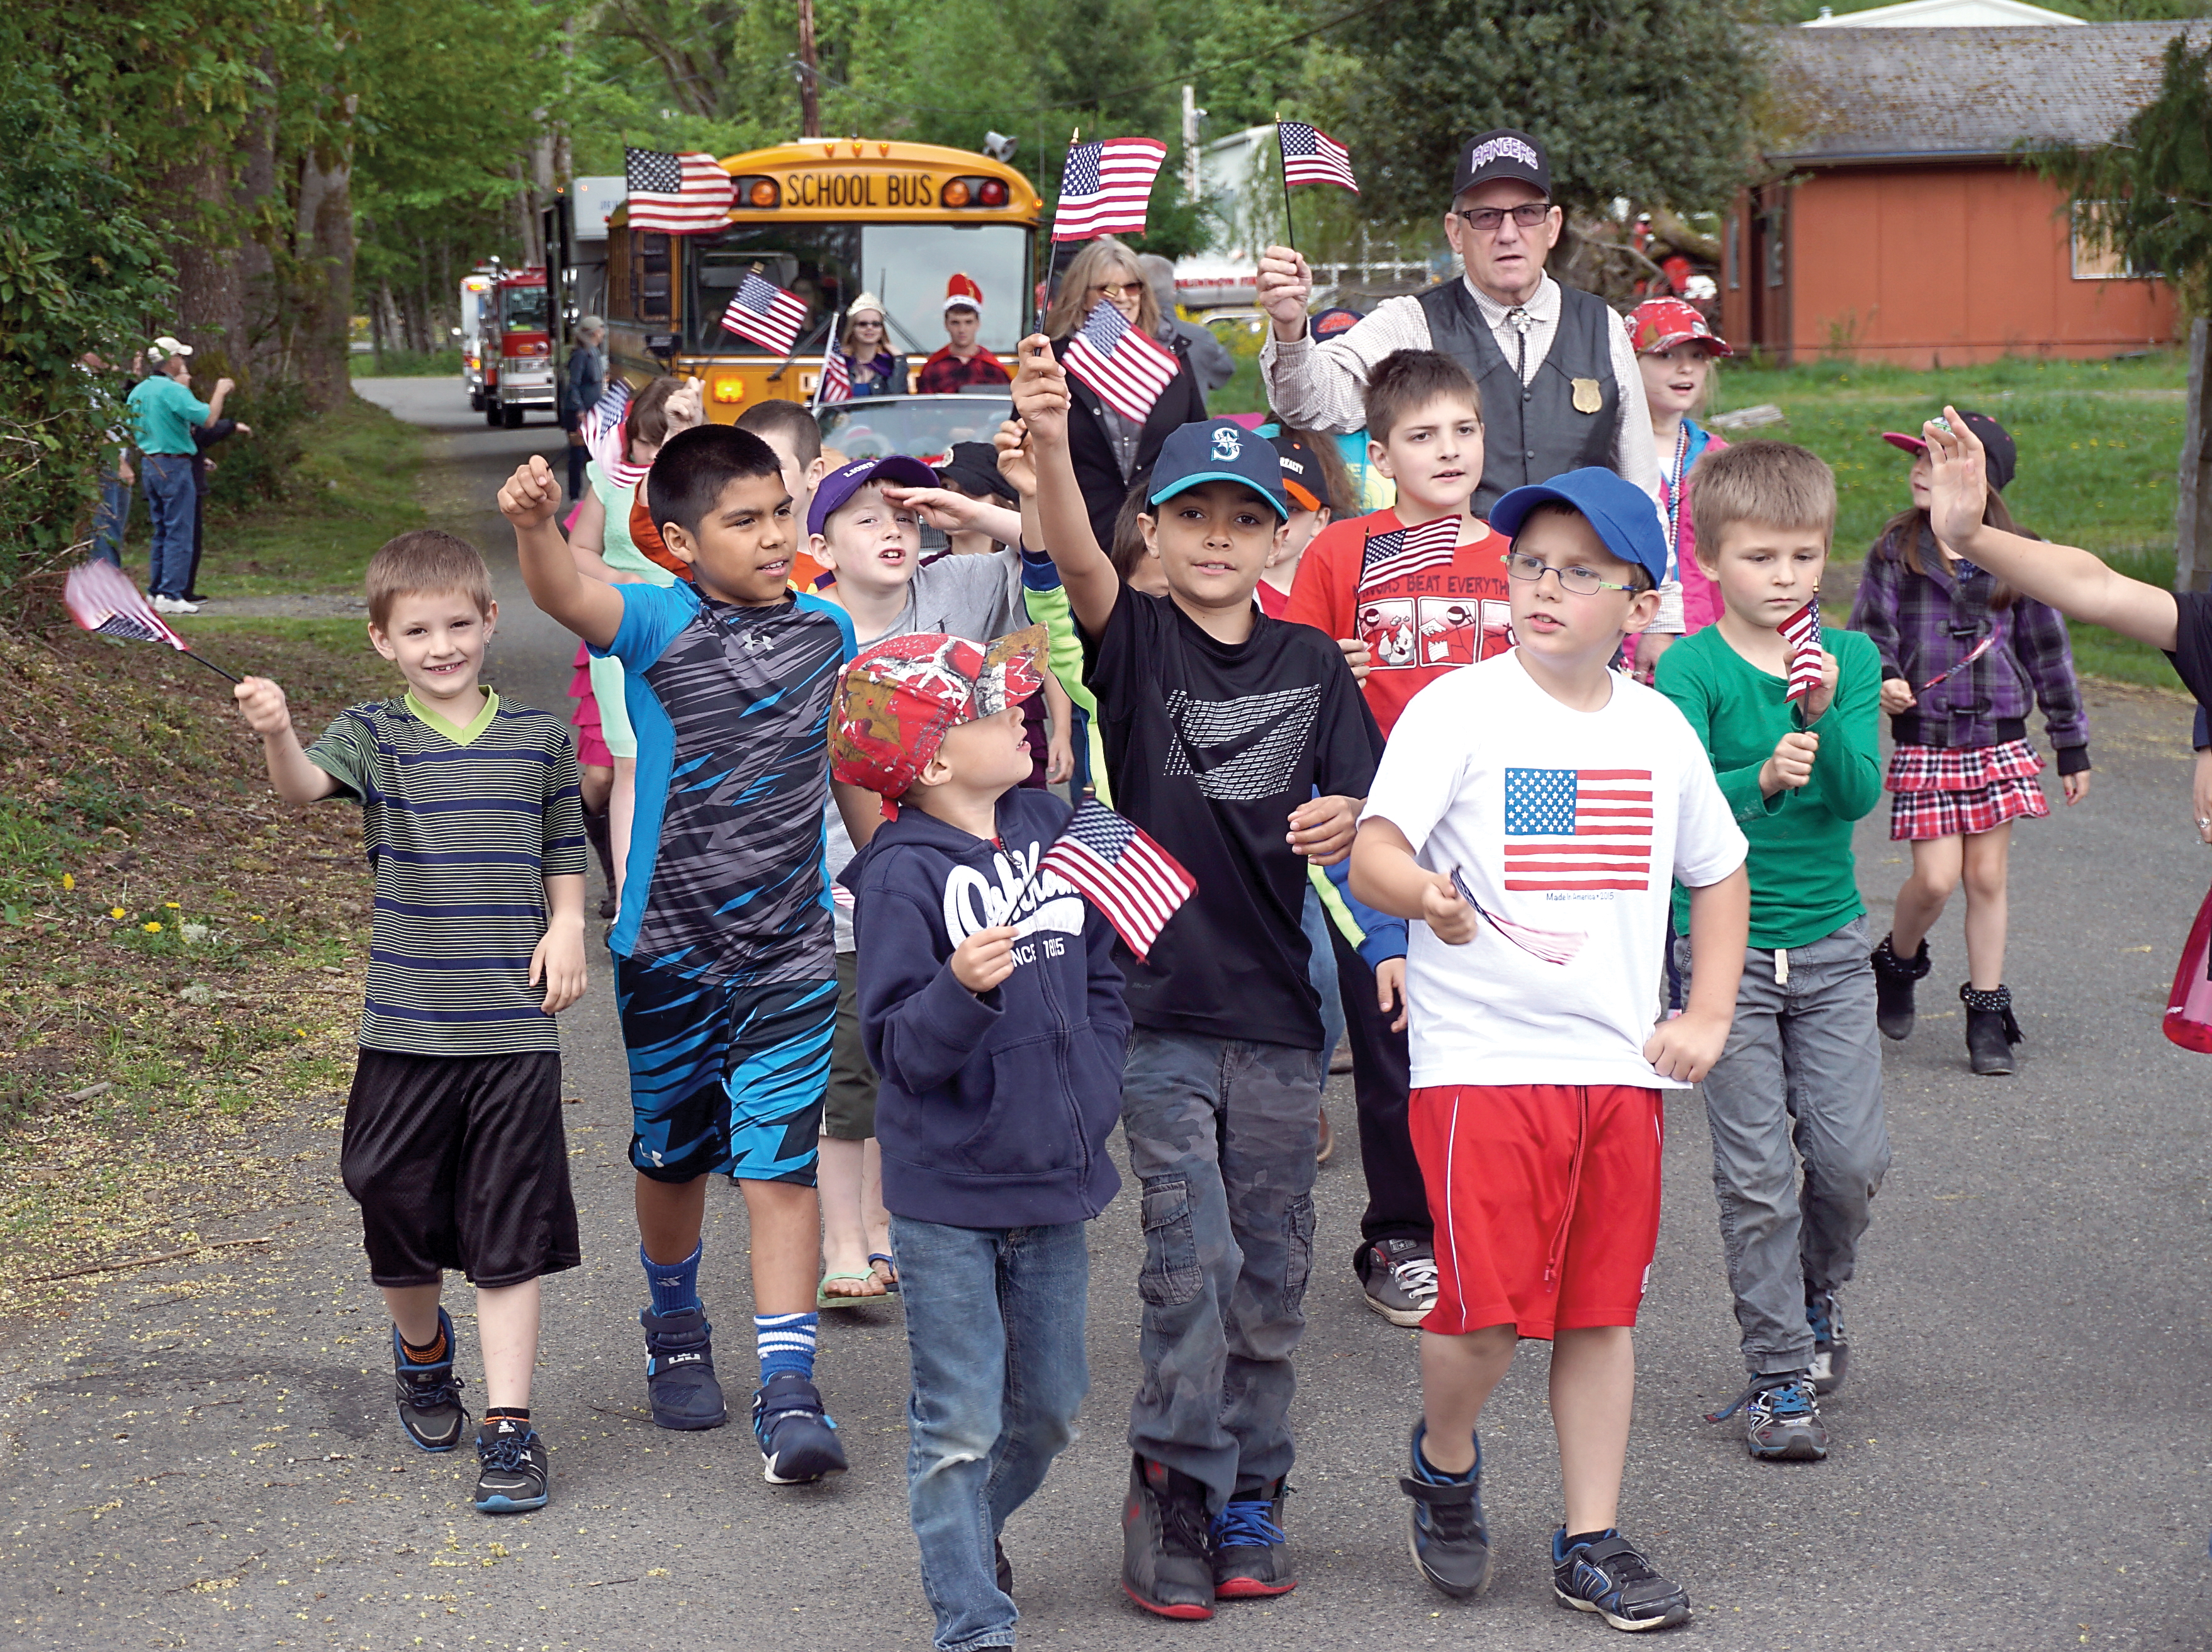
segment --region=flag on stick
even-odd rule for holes
[[[1502,937],[1542,962],[1564,966],[1577,955],[1587,938],[1586,932],[1554,932],[1519,924],[1492,914],[1476,899],[1459,869],[1455,868],[1449,874],[1454,887],[1472,908]]]
[[[849,364],[835,340],[826,347],[824,362],[818,382],[817,404],[843,403],[852,398],[852,383]]]
[[[234,683],[242,680],[196,653],[149,603],[130,579],[116,565],[95,558],[78,565],[67,575],[63,598],[74,622],[90,633],[121,640],[155,643],[172,647]]]
[[[687,234],[721,228],[735,198],[733,180],[712,155],[700,151],[677,154],[634,148],[625,148],[628,221],[631,229]]]
[[[1140,425],[1181,369],[1176,355],[1131,325],[1114,305],[1102,299],[1069,343],[1063,363],[1068,373],[1086,385],[1109,407]]]
[[[595,450],[620,430],[631,398],[631,388],[626,380],[617,377],[608,384],[601,398],[584,416],[580,428],[586,446]]]
[[[584,416],[580,427],[588,452],[604,477],[617,488],[632,488],[643,477],[647,468],[628,463],[626,416],[632,393],[625,380],[613,379],[600,398]]]
[[[1349,162],[1347,149],[1308,124],[1279,120],[1277,125],[1285,184],[1329,184],[1358,193],[1358,185]]]
[[[1067,153],[1053,227],[1053,240],[1085,240],[1108,234],[1143,234],[1150,192],[1167,153],[1164,143],[1147,138],[1119,138],[1073,144]]]
[[[1960,659],[1920,686],[1919,692],[1923,692],[1938,685],[1987,654],[1996,643],[1996,635],[1993,631],[1982,638]]]
[[[1818,591],[1808,603],[1784,621],[1778,628],[1788,646],[1785,699],[1790,701],[1798,701],[1820,684],[1824,669]]]
[[[750,270],[734,294],[720,320],[723,328],[776,355],[790,354],[808,313],[805,301]]]
[[[1079,803],[1061,834],[1041,858],[1036,871],[1054,872],[1096,905],[1139,960],[1148,960],[1148,950],[1175,911],[1197,890],[1195,880],[1175,859],[1130,821],[1092,799]]]
[[[1361,591],[1380,583],[1450,563],[1458,545],[1462,521],[1458,516],[1442,516],[1421,524],[1368,537],[1364,543],[1358,585]]]

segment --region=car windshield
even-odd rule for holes
[[[544,286],[508,288],[501,288],[502,316],[506,330],[515,331],[544,331],[547,327],[548,293]]]
[[[876,398],[820,408],[817,411],[824,446],[850,460],[903,454],[935,463],[944,459],[955,442],[973,440],[988,442],[1012,412],[1011,398],[1001,388],[996,393]]]

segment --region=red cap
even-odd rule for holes
[[[1628,315],[1633,350],[1639,355],[1661,352],[1692,340],[1704,343],[1712,355],[1731,356],[1734,350],[1713,331],[1703,314],[1689,303],[1678,298],[1665,297],[1645,300]]]
[[[1039,661],[1047,646],[1046,628],[1036,624],[987,647],[942,633],[921,633],[886,640],[863,651],[847,668],[840,684],[830,744],[834,778],[894,799],[903,795],[938,750],[949,728],[996,714],[1031,696],[1041,686]]]

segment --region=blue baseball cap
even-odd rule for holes
[[[817,485],[810,503],[806,524],[809,534],[823,533],[828,517],[844,507],[860,489],[873,482],[886,481],[901,487],[936,488],[940,484],[937,472],[919,459],[901,455],[854,461],[829,474]]]
[[[1667,549],[1656,507],[1650,495],[1612,471],[1601,467],[1589,467],[1565,472],[1546,482],[1513,489],[1500,498],[1487,517],[1490,526],[1510,538],[1517,535],[1530,511],[1548,501],[1565,504],[1588,520],[1612,556],[1645,569],[1656,587],[1667,579]]]
[[[1184,423],[1164,440],[1153,469],[1148,501],[1157,505],[1200,483],[1219,479],[1245,486],[1263,497],[1285,520],[1291,513],[1284,487],[1282,464],[1275,447],[1267,440],[1232,421],[1218,420]]]

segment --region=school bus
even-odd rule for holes
[[[610,368],[637,381],[671,371],[703,379],[710,417],[728,423],[757,401],[812,399],[832,319],[864,291],[884,305],[890,349],[903,352],[912,371],[947,340],[941,324],[947,283],[957,272],[972,278],[984,295],[979,341],[1012,369],[1016,343],[1033,327],[1036,233],[1043,203],[1021,173],[979,154],[924,143],[848,138],[800,141],[728,157],[720,163],[735,179],[735,201],[726,228],[682,235],[631,230],[621,207],[610,216],[606,310]],[[735,289],[757,266],[762,276],[805,301],[809,313],[788,361],[720,328],[720,319]]]

